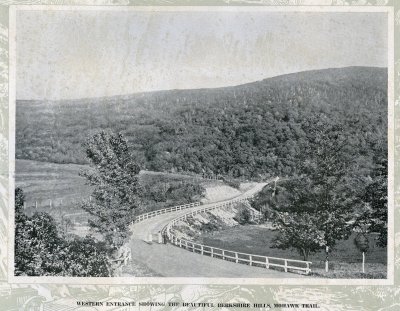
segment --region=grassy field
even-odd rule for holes
[[[87,225],[88,215],[78,206],[82,200],[88,200],[93,189],[86,184],[86,179],[78,175],[80,171],[90,169],[89,166],[73,164],[59,164],[28,160],[24,160],[16,159],[16,186],[23,189],[25,196],[25,211],[29,216],[35,212],[46,212],[53,216],[59,223],[63,219],[69,219],[74,223],[72,232],[79,235],[85,235],[88,229]],[[229,187],[218,181],[206,180],[194,176],[157,172],[141,171],[140,176],[142,185],[149,185],[157,183],[163,183],[185,181],[189,181],[195,184],[199,184],[206,188],[206,194],[208,199],[217,200],[236,195],[240,193],[238,190]],[[147,206],[148,210],[153,210],[175,205],[176,202],[171,201]]]
[[[51,206],[63,208],[65,212],[75,212],[74,205],[78,202],[84,199],[89,199],[92,188],[86,184],[86,179],[78,175],[81,170],[87,170],[91,168],[85,165],[69,164],[60,164],[28,160],[24,160],[16,159],[16,186],[22,188],[25,194],[27,210],[33,209],[37,202],[38,209],[43,209],[50,210],[50,199],[51,201]],[[194,176],[159,172],[141,171],[140,176],[142,185],[151,184],[158,182],[168,183],[169,182],[189,181],[192,183],[201,185],[208,190],[207,195],[214,197],[220,195],[229,197],[240,194],[240,191],[232,188],[219,181],[203,179]],[[218,193],[213,192],[216,187]],[[226,192],[221,194],[222,189]]]
[[[87,185],[85,179],[79,176],[79,172],[88,168],[88,166],[72,164],[58,164],[26,160],[16,160],[16,174],[15,178],[16,186],[22,188],[25,195],[26,213],[31,214],[36,211],[43,211],[47,212],[57,219],[64,215],[83,213],[77,204],[85,199],[89,199],[91,191],[91,187]],[[75,215],[81,217],[83,215]]]
[[[26,199],[27,205],[34,205],[36,200],[39,206],[49,206],[49,200],[53,200],[56,204],[62,200],[65,202],[71,202],[78,199],[88,198],[91,192],[90,187],[85,184],[85,179],[79,176],[79,172],[88,168],[88,166],[72,164],[59,164],[26,160],[20,160],[16,159],[16,186],[21,187],[24,191]]]
[[[338,242],[335,248],[330,254],[330,272],[324,273],[324,265],[325,253],[322,251],[310,256],[309,261],[313,261],[312,268],[314,276],[338,278],[386,278],[387,249],[376,246],[374,242],[374,235],[369,235],[370,247],[369,251],[366,255],[366,274],[361,274],[361,265],[362,255],[355,247],[353,243],[355,233],[347,240]],[[279,233],[271,230],[264,227],[256,225],[247,225],[245,226],[238,226],[216,232],[203,234],[197,241],[204,244],[225,249],[246,253],[257,254],[266,256],[302,260],[302,257],[294,250],[283,250],[271,248],[273,238]]]

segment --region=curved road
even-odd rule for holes
[[[252,267],[205,256],[168,244],[151,243],[147,242],[149,234],[154,234],[159,232],[172,220],[191,211],[216,203],[216,202],[184,210],[164,214],[136,223],[132,227],[132,236],[129,244],[131,249],[132,259],[137,262],[139,262],[165,277],[214,277],[237,278],[296,278],[305,276],[293,273],[288,273],[257,267]],[[238,198],[254,194],[260,191],[267,183],[257,185],[251,189],[235,198]]]

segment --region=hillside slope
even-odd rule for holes
[[[275,175],[290,175],[293,171],[293,159],[298,151],[298,144],[305,135],[310,115],[326,115],[331,122],[341,123],[348,136],[349,144],[358,150],[359,162],[368,170],[373,164],[373,159],[378,149],[377,144],[387,142],[387,68],[349,67],[304,72],[280,76],[238,86],[212,89],[162,91],[104,98],[57,101],[17,101],[16,158],[83,165],[86,161],[81,144],[91,135],[106,128],[122,132],[131,143],[133,155],[144,169],[159,171],[190,171],[198,173],[209,173],[251,178]]]

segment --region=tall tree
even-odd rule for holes
[[[355,205],[359,204],[357,197],[359,186],[357,182],[357,173],[353,168],[354,155],[355,151],[353,146],[349,142],[350,138],[340,123],[336,120],[327,117],[323,114],[316,114],[303,123],[303,129],[306,134],[307,139],[301,146],[296,162],[297,178],[288,181],[290,192],[291,203],[290,208],[305,212],[318,214],[320,229],[324,232],[325,246],[331,247],[335,246],[337,240],[347,238],[351,232],[349,222],[353,217],[352,212]]]
[[[356,221],[355,226],[360,228],[368,232],[374,232],[379,234],[377,238],[377,245],[384,248],[387,244],[388,226],[388,172],[387,149],[383,146],[380,158],[378,155],[375,162],[376,166],[372,173],[372,180],[361,194],[361,198],[365,204],[363,211]]]
[[[279,231],[279,235],[276,235],[272,242],[272,248],[286,249],[293,248],[302,256],[303,260],[308,260],[309,256],[322,248],[325,244],[324,234],[319,225],[319,214],[291,208],[291,205],[294,199],[287,194],[294,189],[292,184],[288,185],[284,182],[282,183],[286,185],[267,185],[258,196],[252,201],[252,205],[262,213],[265,220],[272,222],[275,229]]]
[[[306,254],[324,246],[329,249],[335,246],[337,240],[346,239],[351,233],[351,227],[350,222],[353,216],[352,212],[354,205],[359,204],[357,197],[357,183],[353,181],[352,156],[354,151],[347,142],[348,138],[340,124],[328,118],[322,114],[309,117],[302,125],[303,130],[306,135],[299,145],[299,151],[296,156],[295,175],[287,181],[283,181],[277,191],[267,190],[260,194],[259,204],[267,205],[266,216],[272,218],[275,225],[282,233],[275,242],[276,247],[285,248],[293,247],[299,250],[306,259]],[[300,221],[296,225],[296,218]]]
[[[274,222],[276,229],[280,231],[280,235],[276,236],[273,242],[273,247],[281,249],[293,248],[297,250],[299,254],[303,257],[303,260],[308,261],[309,255],[321,249],[325,245],[324,233],[317,225],[319,220],[317,215],[306,213],[302,213],[277,213]]]
[[[82,208],[94,217],[90,222],[90,226],[103,235],[106,241],[111,247],[116,248],[120,247],[129,235],[129,225],[134,221],[135,211],[139,206],[139,202],[140,186],[138,176],[140,169],[131,156],[129,151],[127,142],[121,134],[115,134],[109,131],[103,131],[88,139],[85,145],[86,154],[90,162],[92,169],[81,173],[94,188],[92,195],[92,200],[83,204]]]

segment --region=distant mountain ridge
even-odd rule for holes
[[[211,89],[174,90],[77,100],[39,101],[17,100],[16,158],[63,163],[86,163],[82,145],[86,138],[103,129],[123,132],[132,145],[132,153],[143,168],[164,171],[191,171],[250,177],[268,172],[290,174],[290,162],[287,158],[295,153],[295,142],[302,137],[302,123],[309,114],[323,114],[342,123],[362,147],[362,156],[366,158],[366,167],[371,165],[372,155],[365,150],[372,147],[376,139],[387,140],[387,69],[370,67],[348,67],[308,71],[283,75],[241,85]],[[379,133],[374,136],[373,131]]]
[[[374,67],[352,66],[350,67],[336,68],[332,68],[316,70],[311,70],[285,74],[267,78],[257,81],[250,82],[232,86],[227,86],[214,88],[182,89],[161,90],[146,92],[141,92],[119,95],[96,97],[90,97],[75,99],[39,100],[17,99],[17,102],[28,102],[33,104],[68,103],[75,103],[79,104],[88,102],[119,101],[133,100],[142,97],[148,96],[165,95],[169,93],[173,93],[178,94],[188,92],[190,93],[195,92],[230,90],[236,88],[257,86],[256,85],[264,83],[290,82],[294,82],[302,80],[325,82],[332,82],[332,83],[353,81],[355,79],[360,79],[360,81],[370,81],[369,86],[378,86],[387,83],[387,67]]]

